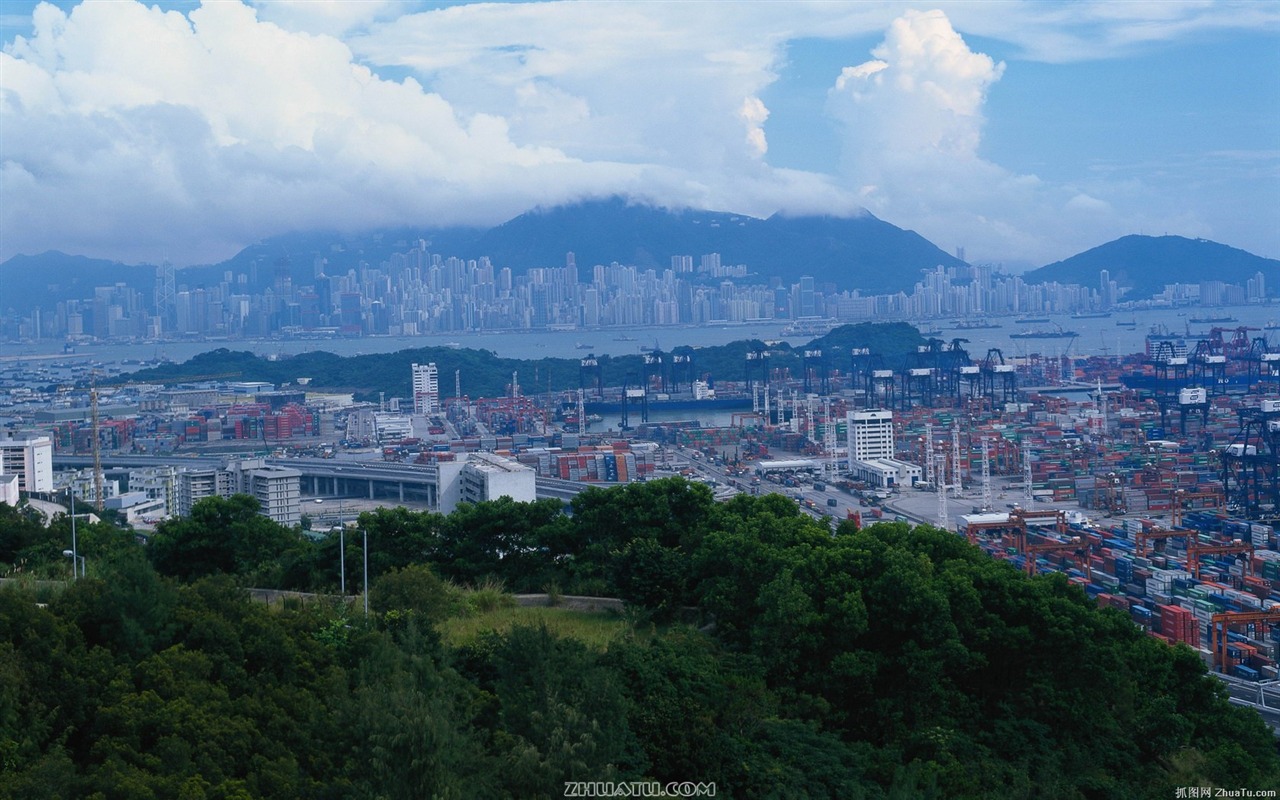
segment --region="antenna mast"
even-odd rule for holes
[[[954,486],[958,497],[963,490],[961,466],[960,432],[958,422],[953,422],[952,433],[952,477],[955,482]]]
[[[1034,496],[1032,492],[1032,473],[1030,455],[1030,450],[1025,440],[1021,444],[1023,466],[1024,498],[1025,508],[1030,510],[1034,503]]]
[[[925,456],[926,482],[931,483],[936,483],[935,472],[935,460],[933,444],[933,432],[931,423],[926,423],[924,427],[925,431]]]
[[[982,510],[986,512],[990,511],[993,505],[990,468],[989,447],[988,439],[982,436]]]
[[[948,524],[948,513],[946,471],[946,455],[941,453],[937,455],[936,470],[938,478],[936,484],[938,503],[938,517],[940,526],[945,529]]]

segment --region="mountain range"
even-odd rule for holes
[[[583,276],[596,264],[618,263],[661,271],[671,266],[671,256],[719,254],[722,265],[746,265],[749,275],[763,283],[776,276],[785,286],[811,275],[817,284],[872,294],[910,291],[925,270],[966,265],[919,235],[867,214],[851,217],[773,215],[765,220],[726,212],[662,209],[611,198],[527,212],[494,228],[392,229],[367,234],[295,233],[263,240],[219,264],[181,268],[176,281],[192,288],[219,284],[227,273],[248,275],[247,291],[259,291],[271,284],[278,269],[287,268],[295,285],[312,283],[318,258],[326,275],[343,275],[363,264],[376,266],[426,241],[429,252],[467,259],[488,256],[494,264],[520,274],[531,268],[564,266],[569,251]],[[1125,299],[1146,299],[1172,281],[1193,283],[1210,278],[1241,284],[1259,271],[1271,278],[1272,294],[1280,283],[1280,263],[1217,243],[1174,236],[1127,236],[1025,274],[1027,282],[1059,281],[1095,286],[1103,268],[1127,291]],[[155,285],[154,265],[131,265],[53,252],[36,255],[18,255],[0,265],[0,282],[5,306],[50,306],[58,300],[91,297],[94,287],[122,283],[149,294]]]

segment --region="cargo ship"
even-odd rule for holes
[[[990,320],[980,319],[973,320],[959,320],[954,323],[952,327],[956,330],[969,330],[998,329],[1004,327],[1000,324]]]
[[[1017,333],[1013,333],[1009,334],[1011,339],[1049,339],[1072,338],[1078,337],[1078,333],[1074,331],[1068,331],[1060,329],[1052,330],[1040,330],[1028,330]]]

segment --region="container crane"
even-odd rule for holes
[[[1252,575],[1252,562],[1255,551],[1254,545],[1237,539],[1228,544],[1213,544],[1209,545],[1201,544],[1196,536],[1188,537],[1187,552],[1188,567],[1196,580],[1200,581],[1200,560],[1202,556],[1211,555],[1248,555],[1244,567],[1244,574]]]
[[[1076,536],[1067,541],[1059,541],[1049,540],[1029,544],[1025,547],[1026,563],[1025,567],[1027,576],[1034,576],[1037,571],[1037,555],[1056,553],[1069,555],[1085,574],[1088,580],[1092,581],[1090,558],[1091,553],[1090,544],[1086,539]]]
[[[1219,613],[1211,615],[1210,640],[1210,648],[1213,658],[1214,669],[1221,671],[1227,660],[1226,653],[1228,638],[1227,633],[1232,626],[1241,625],[1270,625],[1280,623],[1280,608],[1266,611],[1236,612]]]

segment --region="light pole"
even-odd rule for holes
[[[345,598],[345,525],[339,524],[340,540],[340,588],[341,593]]]
[[[368,556],[367,533],[367,529],[362,529],[363,541],[363,558],[364,562],[363,567],[364,612],[367,617],[369,608],[368,603]]]
[[[63,555],[72,559],[73,571],[73,577],[85,577],[87,573],[86,560],[84,556],[79,556],[72,550],[64,550]],[[77,575],[77,562],[78,560],[79,572]]]
[[[68,555],[72,558],[73,568],[73,577],[76,577],[76,559],[78,556],[78,550],[76,524],[76,515],[74,507],[75,501],[74,490],[69,490],[68,494],[69,498],[69,508],[71,520],[72,543],[72,547],[71,551],[64,551],[64,555]]]

